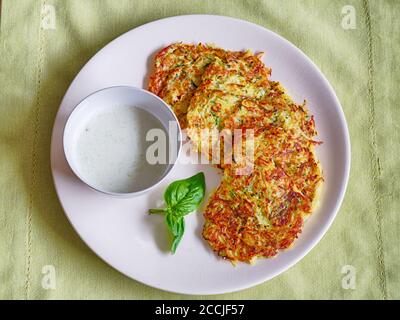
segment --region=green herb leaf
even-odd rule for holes
[[[205,191],[205,178],[204,173],[201,172],[187,179],[182,180],[178,180],[169,185],[165,192],[164,197],[165,201],[170,209],[177,215],[183,216],[197,209],[197,208],[204,199]]]
[[[166,215],[166,223],[170,232],[172,239],[171,252],[174,254],[176,251],[176,249],[182,238],[184,233],[185,227],[184,218],[180,216],[176,216],[172,213],[170,213]]]
[[[168,186],[164,194],[164,199],[167,205],[167,208],[158,208],[149,210],[149,214],[161,214],[165,216],[165,221],[172,239],[171,252],[174,253],[183,236],[185,227],[184,216],[196,210],[203,200],[205,195],[205,178],[204,173],[201,172],[189,178],[175,181]]]

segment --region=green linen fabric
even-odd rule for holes
[[[119,1],[3,0],[1,6],[0,55],[0,299],[7,299],[237,299],[400,299],[400,240],[399,163],[400,84],[400,6],[398,1],[341,0],[273,1],[228,0],[192,1],[165,0]],[[122,275],[97,257],[79,238],[66,219],[55,192],[50,169],[50,139],[54,119],[63,95],[79,70],[99,49],[121,34],[142,24],[165,17],[192,13],[203,13],[232,16],[256,23],[280,34],[304,51],[321,69],[335,89],[344,109],[350,132],[352,148],[352,169],[345,200],[331,228],[317,246],[300,262],[276,278],[255,287],[235,293],[213,296],[187,296],[164,292],[141,284]],[[45,285],[50,271],[55,271],[54,286]]]

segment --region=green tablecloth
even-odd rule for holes
[[[39,299],[90,298],[183,299],[191,297],[167,293],[145,286],[127,278],[104,263],[80,240],[66,219],[54,191],[49,162],[50,139],[53,122],[61,100],[74,76],[95,52],[120,34],[144,23],[168,16],[195,13],[205,13],[233,16],[262,25],[282,35],[304,51],[321,69],[335,88],[346,114],[352,142],[352,165],[350,181],[344,203],[333,225],[321,242],[299,263],[283,274],[259,286],[236,293],[216,296],[223,299],[320,298],[352,299],[357,298],[381,299],[400,298],[399,232],[400,228],[399,178],[400,168],[399,134],[400,68],[399,48],[400,42],[399,1],[340,0],[336,1],[220,1],[109,1],[3,0],[1,11],[0,82],[0,298]],[[56,281],[48,281],[54,270]]]

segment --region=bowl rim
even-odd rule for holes
[[[178,160],[182,147],[182,130],[180,126],[179,121],[170,106],[158,96],[147,90],[138,87],[125,85],[117,85],[115,86],[106,87],[95,91],[86,96],[76,104],[68,116],[63,129],[62,136],[63,153],[68,164],[74,175],[83,183],[93,190],[105,195],[116,197],[124,197],[122,198],[130,197],[142,194],[154,188],[162,182],[169,174],[175,166]],[[131,192],[113,192],[97,187],[82,177],[82,176],[71,163],[72,161],[66,149],[66,139],[67,129],[73,115],[79,112],[87,99],[104,91],[113,90],[114,89],[123,88],[132,90],[138,92],[140,92],[153,97],[165,107],[167,108],[173,120],[172,120],[177,126],[177,154],[173,162],[168,164],[169,166],[163,175],[154,183],[146,188]],[[169,136],[169,131],[167,130],[168,138]],[[141,109],[146,111],[145,107]]]

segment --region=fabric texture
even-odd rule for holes
[[[399,124],[400,38],[399,1],[342,0],[272,1],[177,1],[111,1],[3,0],[1,10],[0,51],[0,298],[19,299],[213,299],[400,299],[400,251],[399,247],[400,211],[398,176],[400,172]],[[68,222],[56,196],[50,170],[50,139],[54,119],[64,93],[79,70],[99,49],[121,34],[142,24],[164,17],[194,13],[203,13],[232,16],[256,23],[280,34],[304,51],[319,67],[333,85],[344,109],[350,132],[352,148],[352,162],[350,180],[344,202],[332,226],[317,246],[298,264],[274,279],[252,288],[235,293],[215,296],[189,296],[167,293],[141,284],[124,276],[97,257],[79,238]]]

